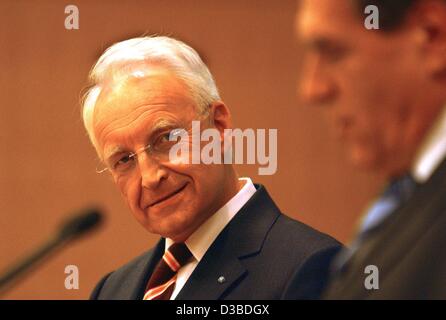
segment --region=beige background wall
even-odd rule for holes
[[[145,33],[157,33],[171,35],[188,42],[203,55],[217,81],[223,98],[232,110],[236,127],[277,128],[279,137],[278,172],[272,176],[257,176],[257,167],[241,166],[238,171],[267,186],[279,206],[285,213],[344,241],[350,236],[355,218],[376,190],[378,183],[376,178],[361,174],[346,164],[339,145],[331,139],[321,110],[302,107],[296,101],[296,83],[299,71],[300,54],[293,35],[293,21],[296,4],[294,0],[218,1],[203,0],[189,1],[80,1],[34,1],[0,0],[0,270],[31,250],[56,228],[60,220],[71,212],[88,204],[98,204],[107,209],[107,221],[100,231],[77,242],[49,261],[2,298],[19,299],[84,299],[103,274],[112,270],[153,245],[158,237],[146,233],[130,215],[109,178],[95,174],[95,154],[86,137],[79,115],[79,93],[85,85],[88,71],[102,50],[114,42]],[[69,4],[76,4],[80,11],[80,30],[70,31],[64,29],[64,7]],[[78,265],[80,272],[80,290],[64,289],[64,267],[71,264]]]

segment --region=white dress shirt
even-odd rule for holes
[[[440,115],[435,122],[426,135],[416,155],[411,171],[411,173],[416,182],[421,184],[426,182],[441,163],[446,156],[446,108],[445,106]]]
[[[193,256],[189,262],[180,269],[177,274],[177,279],[175,284],[175,288],[170,299],[174,300],[185,284],[194,270],[216,238],[225,227],[254,194],[256,190],[255,186],[250,178],[239,178],[239,181],[245,181],[244,185],[239,192],[214,214],[199,227],[185,242],[188,248],[191,252]],[[167,237],[166,242],[165,251],[174,242]]]

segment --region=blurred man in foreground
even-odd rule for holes
[[[301,92],[304,103],[325,108],[340,139],[346,144],[352,162],[365,170],[371,170],[385,177],[388,183],[385,189],[365,214],[358,234],[349,251],[343,250],[336,258],[333,268],[333,280],[326,293],[326,298],[357,299],[429,299],[446,298],[446,89],[446,2],[441,0],[394,0],[390,1],[340,0],[303,0],[296,16],[296,27],[299,41],[307,49]],[[368,5],[375,5],[379,11],[379,29],[368,29],[364,23],[368,15],[364,13]]]
[[[232,164],[218,162],[226,156],[225,129],[231,128],[231,117],[228,107],[221,101],[212,76],[196,52],[184,43],[167,37],[146,37],[127,40],[113,45],[100,57],[90,75],[93,85],[87,94],[83,110],[83,119],[90,138],[105,166],[104,170],[110,173],[134,216],[145,229],[162,237],[156,247],[103,278],[92,293],[91,299],[275,299],[286,298],[290,295],[308,299],[318,297],[326,282],[329,262],[340,246],[335,240],[283,215],[274,203],[263,186],[253,184],[249,178],[238,178]],[[203,145],[200,140],[182,138],[193,134],[194,122],[200,124],[202,129],[212,129],[218,134],[213,136],[222,150],[216,153],[217,163],[190,162],[190,156],[171,157],[173,148]]]

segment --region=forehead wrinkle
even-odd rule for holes
[[[146,113],[151,111],[156,112],[158,107],[166,107],[166,111],[179,104],[175,99],[175,95],[169,94],[162,98],[162,101],[152,101],[147,105],[147,98],[142,98],[139,100],[145,100],[138,102],[142,105],[133,108],[133,110],[129,112],[125,112],[125,110],[118,106],[109,105],[108,103],[96,108],[93,115],[93,122],[96,122],[96,129],[98,140],[104,140],[108,134],[103,135],[105,130],[106,132],[109,126],[114,126],[117,122],[119,126],[112,130],[118,130],[132,122],[136,121]],[[196,110],[194,102],[188,100],[187,97],[181,97],[181,103],[184,104],[184,108],[186,111],[190,104],[194,110]],[[135,117],[136,112],[143,107],[143,112]],[[113,120],[109,120],[111,116]],[[149,110],[144,110],[145,107]],[[106,115],[101,117],[104,113]],[[103,118],[98,120],[98,118]],[[103,139],[100,138],[104,136]]]
[[[104,152],[105,157],[104,155],[105,160],[107,160],[116,154],[123,152],[125,150],[120,146],[113,146],[109,148]]]
[[[103,140],[105,141],[110,132],[104,133],[111,125],[112,127],[111,131],[118,131],[129,125],[131,123],[133,123],[142,117],[147,115],[149,113],[155,112],[158,110],[153,110],[153,108],[148,108],[148,106],[153,107],[162,106],[162,107],[167,105],[164,103],[155,103],[157,104],[143,105],[137,107],[130,112],[122,116],[120,115],[115,115],[115,113],[112,114],[113,118],[110,121],[110,115],[104,116],[106,117],[97,121],[97,114],[94,120],[95,124],[98,140]],[[143,110],[139,114],[138,113],[139,110]],[[118,126],[116,127],[113,128],[113,126]]]
[[[149,134],[151,134],[156,131],[164,128],[172,126],[177,125],[177,123],[171,119],[167,118],[159,118],[152,127],[149,131]]]

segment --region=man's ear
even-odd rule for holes
[[[211,106],[210,114],[211,116],[211,121],[214,127],[219,131],[220,135],[221,143],[220,141],[222,160],[225,164],[228,159],[232,159],[232,140],[230,134],[231,130],[225,130],[228,129],[232,129],[232,119],[231,114],[228,107],[222,102],[214,102]]]
[[[215,128],[219,131],[222,138],[223,139],[224,130],[227,129],[231,129],[232,127],[232,119],[231,114],[228,107],[222,102],[218,101],[220,102],[216,102],[212,103],[210,112],[211,120]]]
[[[423,0],[416,4],[412,11],[411,17],[422,32],[421,42],[422,52],[427,72],[435,77],[442,76],[446,76],[446,1],[442,0]]]

